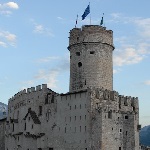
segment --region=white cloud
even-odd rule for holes
[[[117,44],[117,48],[114,52],[114,64],[115,66],[119,66],[135,64],[140,63],[145,57],[149,57],[150,51],[150,18],[148,18],[132,17],[124,16],[123,14],[119,13],[113,13],[112,15],[111,13],[112,19],[108,21],[118,23],[134,25],[134,29],[136,30],[132,30],[132,35],[128,33],[131,32],[131,31],[127,32],[127,35],[123,35],[122,37],[118,37],[114,39]]]
[[[121,70],[120,68],[117,68],[113,69],[113,74],[119,73]]]
[[[34,33],[42,34],[48,36],[53,37],[54,36],[51,30],[47,28],[42,25],[40,25],[36,24],[34,27]]]
[[[7,47],[7,44],[1,41],[0,42],[0,46],[5,47]]]
[[[60,60],[61,58],[57,56],[49,56],[51,57],[42,58],[36,61],[39,63],[44,63],[56,60]]]
[[[12,12],[7,10],[0,10],[0,14],[8,16],[11,14],[12,14]]]
[[[14,34],[10,34],[12,33],[7,32],[5,36],[6,39],[11,42],[15,42],[16,40],[16,35]]]
[[[34,27],[33,32],[38,34],[42,34],[48,36],[53,37],[54,35],[51,30],[52,29],[50,29],[46,27],[44,27],[44,25],[36,23],[34,19],[31,19],[32,24],[33,22]]]
[[[130,24],[135,25],[136,32],[140,34],[139,36],[141,36],[141,38],[145,38],[145,39],[150,37],[150,18],[134,17],[130,17],[122,15],[124,14],[118,13],[114,13],[110,14],[112,18],[112,19],[107,22],[123,23],[127,23]]]
[[[117,70],[115,69],[113,69],[113,74],[117,73]]]
[[[65,20],[61,17],[57,17],[58,20]]]
[[[141,56],[141,52],[140,54],[138,50],[137,52],[134,48],[130,47],[126,47],[128,48],[124,48],[123,50],[116,50],[114,55],[113,62],[114,60],[114,65],[117,66],[121,66],[126,65],[140,63],[138,62],[142,61],[144,56]]]
[[[63,72],[69,71],[69,61],[68,52],[67,55],[60,57],[51,56],[49,57],[43,58],[38,60],[37,62],[42,63],[47,63],[53,61],[57,61],[57,65],[54,66],[54,68],[46,69],[40,69],[37,73],[33,78],[34,79],[24,82],[21,83],[24,85],[26,85],[22,87],[26,87],[27,85],[31,87],[32,86],[36,86],[34,85],[45,83],[47,84],[49,88],[56,89],[58,89],[59,85],[58,86],[59,81],[58,83],[58,77],[59,75],[65,73]]]
[[[111,15],[113,19],[117,19],[121,17],[121,13],[111,13],[113,14],[109,14]]]
[[[56,88],[57,86],[56,87],[57,83],[58,80],[56,79],[59,73],[59,71],[58,70],[54,70],[48,71],[48,72],[44,70],[40,70],[36,76],[35,75],[35,79],[42,80],[44,80],[47,84],[49,88]]]
[[[138,31],[142,37],[146,38],[150,38],[150,18],[138,18],[134,20],[133,19],[133,23],[138,27]]]
[[[44,29],[42,25],[35,25],[35,27],[34,32],[39,33],[43,33],[44,31]]]
[[[7,2],[9,3],[0,4],[0,14],[8,16],[11,14],[12,14],[12,9],[17,9],[15,10],[19,9],[19,7],[17,3],[13,2]]]
[[[7,3],[6,3],[3,5],[9,7],[7,8],[18,9],[19,8],[18,4],[14,2],[9,2]]]
[[[146,85],[150,85],[150,80],[148,80],[143,83]]]
[[[1,40],[0,44],[1,46],[6,47],[9,45],[14,46],[16,45],[16,40],[17,36],[16,35],[11,33],[7,31],[0,31],[0,42]]]

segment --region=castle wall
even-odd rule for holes
[[[28,149],[26,148],[32,149],[33,142],[34,143],[34,149],[38,150],[37,149],[37,138],[41,138],[40,137],[43,133],[41,129],[41,123],[43,120],[43,116],[45,104],[46,103],[50,104],[52,97],[55,93],[47,88],[47,85],[42,85],[42,88],[41,86],[37,86],[36,88],[33,87],[26,90],[24,90],[16,94],[9,100],[8,107],[8,113],[6,129],[6,133],[7,137],[6,142],[6,149],[11,150],[11,146],[13,145],[16,150],[20,144],[23,149]],[[30,141],[32,143],[31,145],[27,144]],[[33,141],[28,139],[34,139]],[[41,107],[41,111],[40,113],[40,109]]]
[[[56,139],[59,139],[60,144],[56,144],[58,147],[55,149],[60,149],[69,150],[73,149],[75,150],[84,149],[88,147],[89,143],[89,124],[90,120],[89,119],[90,107],[90,103],[87,98],[88,98],[87,92],[86,91],[82,91],[82,92],[64,94],[57,96],[57,126],[55,132]],[[63,144],[63,148],[62,146]]]
[[[5,150],[5,128],[6,122],[6,118],[2,119],[0,119],[0,150]]]
[[[18,97],[13,97],[9,102],[9,111],[7,120],[8,122],[6,132],[7,137],[6,140],[6,149],[11,150],[12,145],[15,149],[16,148],[21,146],[24,149],[33,149],[31,150],[40,149],[49,150],[50,147],[56,150],[83,150],[87,149],[92,150],[92,149],[109,150],[107,149],[114,150],[138,150],[139,144],[139,133],[137,128],[139,124],[138,115],[138,100],[137,98],[121,96],[115,91],[110,91],[103,88],[89,88],[85,90],[77,92],[62,94],[58,94],[46,88],[40,90],[36,90],[29,93],[25,93]],[[23,101],[26,101],[25,105],[19,107],[18,104]],[[42,106],[42,112],[40,112],[38,108]],[[10,108],[12,109],[10,113]]]
[[[93,143],[92,145],[94,149],[111,150],[138,150],[139,148],[139,132],[138,127],[139,123],[138,116],[138,99],[133,97],[128,97],[120,96],[117,92],[113,91],[106,90],[102,88],[96,89],[98,88],[92,88],[94,89],[90,89],[91,97],[91,107],[92,111],[91,115],[92,135],[92,139]]]

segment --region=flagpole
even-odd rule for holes
[[[104,12],[103,14],[103,22],[105,28],[104,17]]]
[[[78,19],[78,15],[77,13],[76,23],[75,24],[75,29],[77,27]]]
[[[101,20],[100,25],[101,27],[104,23],[104,12]]]
[[[90,26],[91,24],[91,8],[90,3],[89,1],[90,13]]]

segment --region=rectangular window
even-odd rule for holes
[[[48,94],[45,98],[45,104],[48,104]]]
[[[128,119],[128,116],[126,114],[125,119]]]
[[[108,118],[111,119],[112,119],[112,111],[109,111],[108,114]]]
[[[121,147],[119,147],[119,150],[121,150]]]
[[[26,130],[26,124],[25,122],[24,130]]]
[[[13,133],[14,131],[14,122],[13,124]]]
[[[42,106],[39,106],[39,115],[42,115]]]
[[[85,133],[86,131],[86,125],[85,127]]]
[[[80,56],[80,52],[76,52],[76,56]]]
[[[96,52],[94,51],[90,51],[90,54],[94,54]]]
[[[52,95],[51,103],[54,103],[54,95]]]

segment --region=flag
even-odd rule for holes
[[[88,5],[84,12],[82,16],[82,20],[84,20],[86,16],[90,13],[90,5]]]
[[[75,29],[78,22],[78,13],[77,15],[77,20],[76,18]]]
[[[100,25],[104,24],[103,23],[103,17],[102,17]]]

